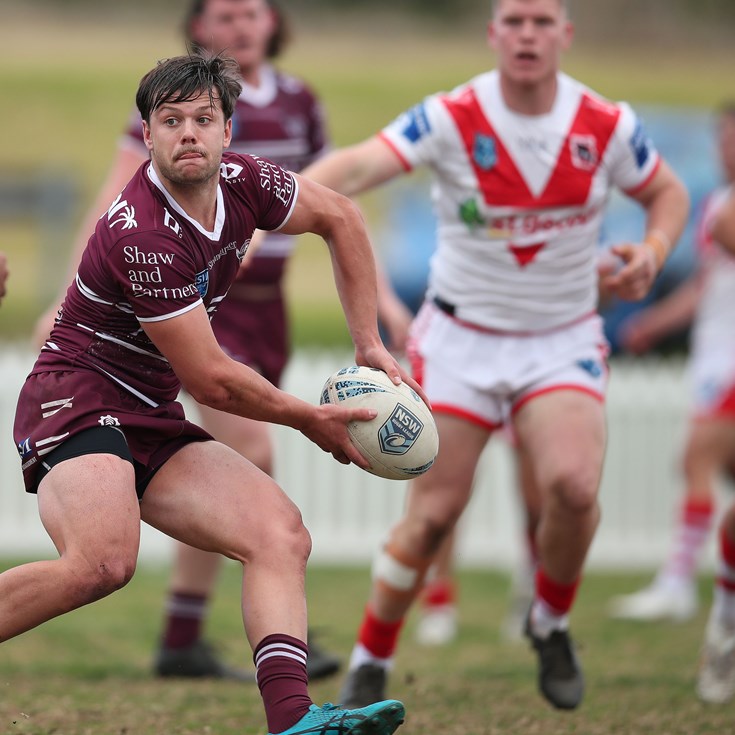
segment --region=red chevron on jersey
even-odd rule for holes
[[[546,244],[545,242],[530,245],[522,246],[511,243],[508,244],[508,248],[511,252],[520,266],[523,268],[532,262],[538,253]]]
[[[519,208],[558,207],[582,205],[587,201],[594,176],[603,158],[605,151],[619,119],[620,112],[615,106],[602,104],[592,96],[583,94],[576,114],[553,171],[542,193],[538,197],[533,194],[492,125],[483,112],[473,88],[467,88],[456,98],[442,98],[443,103],[454,120],[462,139],[481,192],[486,203],[495,206],[511,206]],[[478,154],[478,144],[489,152],[484,156]]]

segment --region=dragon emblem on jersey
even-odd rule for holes
[[[573,165],[580,170],[591,171],[597,167],[599,160],[595,136],[591,135],[572,134],[569,141],[571,157]]]
[[[475,133],[472,156],[474,161],[480,169],[487,171],[491,170],[497,162],[497,149],[494,137],[479,133]]]
[[[135,219],[135,208],[125,200],[122,200],[122,191],[112,204],[108,210],[107,215],[110,222],[110,228],[122,223],[122,230],[137,228],[137,222]]]

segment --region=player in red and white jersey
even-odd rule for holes
[[[645,295],[687,221],[688,197],[682,184],[658,154],[629,106],[610,103],[558,71],[560,55],[571,43],[573,31],[564,0],[497,0],[489,26],[489,41],[497,53],[497,70],[479,76],[451,93],[431,96],[369,140],[323,158],[303,173],[350,196],[426,164],[434,174],[433,200],[439,221],[436,250],[431,260],[428,297],[411,328],[415,372],[431,400],[440,436],[440,452],[431,471],[412,482],[405,512],[376,558],[372,589],[340,701],[348,705],[382,698],[401,626],[436,552],[469,501],[477,462],[492,432],[509,420],[542,496],[542,512],[535,540],[538,559],[534,596],[525,630],[540,659],[539,689],[557,708],[574,708],[583,700],[584,680],[568,632],[569,615],[599,518],[597,495],[606,441],[604,403],[607,348],[597,313],[597,239],[604,204],[612,187],[619,187],[647,211],[646,231],[640,243],[625,243],[614,248],[622,267],[604,277],[604,287],[622,298],[639,299]]]
[[[708,617],[696,691],[703,700],[715,703],[725,703],[735,697],[735,503],[731,503],[722,516],[718,531],[718,562],[712,606]],[[712,236],[735,259],[735,190],[731,187],[712,224]],[[731,463],[735,452],[735,372],[730,372],[729,391],[722,402],[722,420],[727,422],[727,432],[723,428],[718,437],[719,441],[713,451],[719,451],[725,442],[730,452],[729,456]],[[735,135],[730,142],[735,147]],[[733,321],[729,326],[733,330]]]
[[[403,722],[404,707],[396,700],[349,712],[314,705],[307,692],[307,621],[303,576],[312,543],[297,509],[269,475],[186,419],[176,397],[181,386],[202,404],[234,414],[293,427],[341,462],[367,466],[346,432],[349,422],[374,418],[375,410],[312,405],[279,390],[254,370],[228,357],[219,347],[209,321],[232,284],[255,228],[294,234],[313,231],[329,243],[336,283],[359,363],[379,367],[399,382],[403,372],[383,345],[377,330],[376,281],[371,248],[359,211],[348,200],[259,157],[224,153],[231,139],[231,115],[241,86],[236,62],[229,57],[192,53],[163,61],[142,78],[136,97],[151,161],[145,162],[96,225],[51,333],[19,396],[14,432],[28,492],[37,493],[41,519],[59,553],[58,559],[21,565],[0,575],[0,640],[5,641],[63,613],[103,597],[125,584],[134,573],[142,520],[182,542],[238,560],[243,566],[242,619],[250,642],[270,733],[337,735],[367,731],[389,735]]]

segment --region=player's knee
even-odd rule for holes
[[[311,536],[303,523],[300,512],[295,508],[290,512],[282,513],[275,519],[270,519],[264,526],[262,543],[256,545],[253,556],[267,557],[271,562],[283,561],[289,565],[298,564],[305,565],[311,552],[312,544]]]
[[[579,514],[583,514],[593,511],[597,506],[598,475],[582,468],[569,467],[560,471],[551,480],[551,492],[557,503],[568,512]]]
[[[75,607],[93,602],[102,598],[125,586],[130,580],[134,574],[136,565],[134,556],[126,557],[123,555],[110,557],[98,557],[92,561],[87,561],[83,568],[77,568],[71,576],[73,580],[70,591],[70,597],[74,598]]]

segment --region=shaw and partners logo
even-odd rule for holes
[[[423,422],[404,406],[399,403],[378,432],[381,452],[392,455],[401,455],[406,454],[416,441],[424,428]]]

